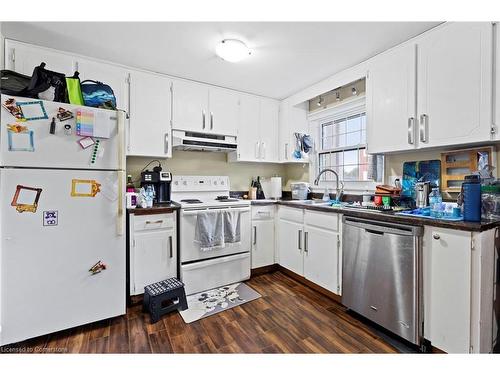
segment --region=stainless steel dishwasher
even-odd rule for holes
[[[343,286],[342,303],[347,307],[416,345],[420,345],[423,334],[422,329],[423,312],[422,307],[421,255],[423,228],[419,227],[344,216],[343,221]]]

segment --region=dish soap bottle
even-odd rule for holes
[[[432,188],[432,190],[429,196],[430,212],[430,216],[436,218],[441,218],[443,214],[441,207],[442,205],[442,198],[438,188],[436,187],[437,188]]]

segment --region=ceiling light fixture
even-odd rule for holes
[[[321,94],[318,98],[318,102],[316,103],[319,108],[322,104],[323,100],[321,96]]]
[[[340,101],[341,100],[340,91],[341,90],[337,90],[335,95],[336,97],[336,101]]]
[[[355,86],[353,86],[351,90],[353,96],[356,96],[357,94],[357,90]]]
[[[230,62],[236,62],[240,61],[249,56],[251,52],[244,42],[236,39],[223,39],[216,47],[216,54],[224,60]]]

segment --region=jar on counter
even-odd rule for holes
[[[481,215],[482,219],[491,220],[500,220],[500,185],[483,185],[481,188]]]

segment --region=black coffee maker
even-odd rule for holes
[[[155,205],[166,204],[171,202],[171,188],[172,176],[170,172],[162,171],[161,165],[153,168],[153,172],[148,170],[141,172],[141,185],[146,191],[149,186],[151,186],[154,192],[154,198],[153,202]]]

